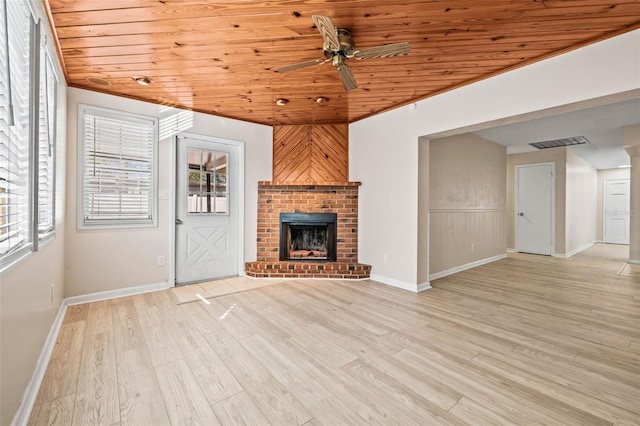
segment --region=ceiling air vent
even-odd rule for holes
[[[575,137],[565,138],[562,139],[546,141],[534,143],[530,143],[530,145],[538,149],[545,149],[561,147],[577,145],[585,144],[590,143],[584,136],[579,136]]]

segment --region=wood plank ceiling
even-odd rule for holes
[[[190,0],[45,0],[56,32],[67,81],[70,86],[103,92],[228,117],[270,125],[348,123],[467,84],[640,27],[640,1],[554,0],[402,0],[392,1],[338,0],[278,0],[266,1],[232,0],[211,2]],[[311,18],[314,13],[333,17],[336,27],[349,29],[358,49],[405,41],[411,42],[411,54],[405,57],[348,61],[359,85],[355,91],[346,92],[335,69],[329,63],[282,74],[275,72],[277,67],[321,58],[323,41]],[[142,87],[131,79],[135,76],[147,76],[155,82]],[[275,105],[277,97],[290,100],[286,106]],[[315,103],[318,96],[330,100],[322,104]]]

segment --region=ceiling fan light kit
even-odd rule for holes
[[[358,86],[354,76],[345,60],[353,58],[360,60],[366,59],[381,58],[400,56],[407,56],[410,52],[410,44],[406,42],[379,46],[362,50],[357,50],[351,36],[350,32],[344,29],[336,28],[331,17],[320,15],[313,15],[312,18],[318,30],[321,34],[324,40],[323,48],[324,58],[308,61],[279,68],[275,71],[282,73],[317,65],[320,65],[330,61],[337,70],[346,91],[355,90]]]

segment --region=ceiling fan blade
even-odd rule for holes
[[[334,51],[340,50],[340,43],[337,36],[335,27],[331,17],[320,15],[313,15],[312,18],[323,38],[326,46],[329,50]]]
[[[319,59],[290,65],[282,67],[279,68],[275,70],[276,72],[283,73],[299,69],[308,67],[325,63],[327,60],[323,58],[324,59]]]
[[[404,42],[394,44],[384,45],[358,51],[353,55],[354,58],[359,59],[381,58],[390,57],[400,56],[404,56],[409,54],[411,49],[409,43]]]
[[[346,91],[350,91],[355,89],[358,87],[355,79],[349,66],[343,63],[336,68],[340,76]]]

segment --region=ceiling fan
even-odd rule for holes
[[[362,50],[357,50],[351,37],[349,31],[335,27],[331,17],[320,15],[313,15],[312,18],[324,40],[323,51],[324,49],[324,58],[314,60],[286,66],[276,69],[277,72],[283,73],[316,65],[320,65],[330,61],[337,70],[343,83],[345,90],[349,91],[357,88],[357,83],[350,68],[346,63],[347,59],[354,58],[360,60],[365,59],[404,56],[410,54],[410,44],[406,42],[378,46]]]

